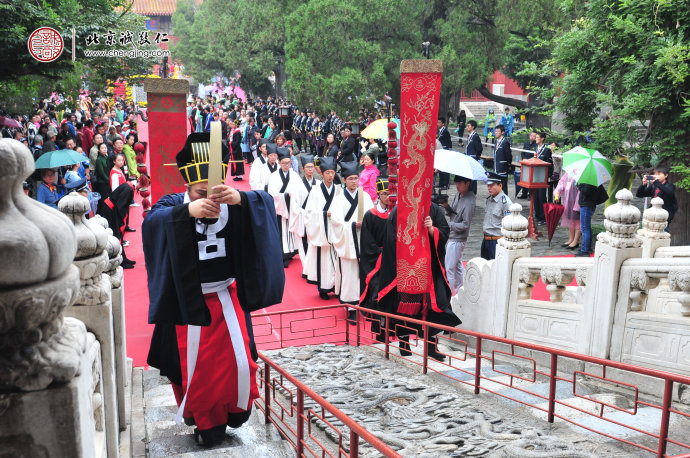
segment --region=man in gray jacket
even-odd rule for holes
[[[463,253],[467,242],[472,218],[475,212],[476,196],[474,192],[470,191],[471,179],[456,175],[454,178],[457,193],[453,200],[452,204],[443,204],[450,219],[449,223],[450,229],[449,239],[446,247],[445,266],[447,278],[454,295],[463,284],[464,269],[462,261]]]

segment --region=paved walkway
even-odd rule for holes
[[[475,214],[472,221],[469,239],[463,257],[465,261],[480,256],[480,249],[483,236],[482,228],[488,193],[487,187],[483,182],[479,182]],[[559,226],[556,230],[550,246],[546,234],[546,227],[542,225],[537,227],[545,235],[537,241],[532,241],[532,256],[566,256],[573,255],[573,251],[560,246],[568,240],[568,230]],[[522,215],[527,218],[529,214],[530,199],[516,199],[514,182],[511,176],[508,183],[510,200],[523,206]],[[592,221],[596,231],[596,225],[603,226],[604,214],[604,205],[599,205]],[[452,202],[456,192],[452,177],[449,190],[442,193],[449,195],[449,202]],[[634,198],[632,204],[643,211],[644,199]],[[636,179],[633,185],[633,193],[640,184],[640,180]]]

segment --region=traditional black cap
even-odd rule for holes
[[[183,178],[187,184],[194,184],[208,180],[208,169],[210,149],[210,133],[193,133],[188,136],[183,149],[178,152],[176,156],[176,163]],[[227,145],[222,145],[222,158],[229,157],[229,150]],[[225,178],[227,168],[227,164],[223,163],[223,178]]]
[[[488,173],[487,171],[487,184],[496,183],[502,183],[502,176],[494,172],[489,171]]]
[[[277,150],[278,157],[278,161],[280,161],[284,159],[290,159],[290,152],[288,148],[286,147],[278,147]]]
[[[268,155],[273,154],[278,154],[278,147],[277,143],[267,143],[267,153]]]
[[[322,158],[318,158],[318,165],[322,173],[327,170],[331,170],[335,171],[336,167],[336,162],[335,158],[331,157],[320,157]]]
[[[341,169],[340,174],[343,179],[345,179],[353,175],[359,175],[358,167],[356,162],[352,163],[348,162],[346,163],[341,163]]]
[[[376,185],[377,189],[377,193],[382,193],[380,192],[388,191],[389,187],[389,182],[387,177],[382,177],[378,179],[377,178]]]
[[[309,154],[302,154],[300,155],[300,159],[302,166],[303,167],[304,167],[308,164],[315,164],[314,156]]]
[[[259,141],[259,146],[270,143],[269,140],[270,139],[265,138],[261,138]]]
[[[65,184],[65,188],[69,191],[75,191],[79,192],[88,189],[87,181],[86,178],[81,178],[81,179],[74,181]]]

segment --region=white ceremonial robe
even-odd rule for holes
[[[359,261],[360,253],[360,235],[361,229],[356,227],[359,209],[359,194],[362,193],[363,215],[374,206],[369,194],[359,189],[353,196],[348,190],[344,190],[342,194],[335,198],[332,207],[333,247],[339,259],[339,267],[335,285],[335,293],[342,303],[358,305],[361,293],[360,288]]]
[[[250,173],[249,182],[251,190],[265,190],[268,183],[268,179],[273,172],[269,169],[268,162],[262,164],[259,158],[258,160],[253,162]],[[273,165],[277,168],[274,171],[279,167],[277,163]]]
[[[302,185],[292,198],[295,202],[295,205],[291,207],[291,212],[295,212],[295,217],[290,219],[290,230],[294,235],[300,259],[303,267],[302,272],[302,278],[308,278],[307,269],[308,265],[307,260],[309,249],[309,245],[305,231],[306,206],[309,198],[310,192],[313,187],[318,187],[321,181],[314,178],[309,182],[305,177],[301,177],[300,181]]]
[[[292,258],[297,251],[294,235],[290,230],[290,220],[296,218],[298,214],[293,207],[298,206],[294,196],[304,187],[301,181],[301,177],[290,168],[286,173],[280,169],[276,172],[269,175],[267,192],[273,197],[281,235],[283,258],[285,260]],[[285,176],[286,181],[282,180]]]
[[[308,251],[307,264],[307,282],[317,285],[319,292],[327,293],[334,292],[336,272],[338,266],[337,257],[331,246],[333,238],[333,230],[331,219],[327,216],[327,212],[332,209],[333,202],[337,196],[342,193],[342,189],[333,183],[329,193],[322,181],[317,187],[313,188],[307,203],[304,221],[306,235],[310,246]]]

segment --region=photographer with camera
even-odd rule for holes
[[[637,188],[636,197],[660,197],[664,202],[662,208],[669,212],[668,223],[666,230],[668,233],[669,227],[678,208],[675,192],[675,186],[668,182],[668,176],[670,171],[668,167],[663,165],[657,165],[654,169],[654,174],[650,175],[645,175],[642,180],[642,184]]]

